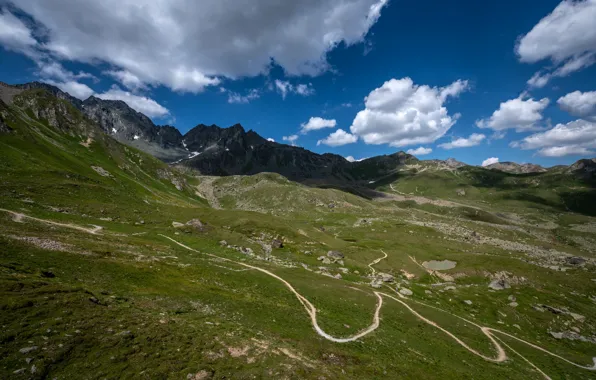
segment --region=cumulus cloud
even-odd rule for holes
[[[481,166],[485,167],[499,162],[499,158],[497,157],[492,157],[488,158],[482,162]]]
[[[44,80],[44,82],[55,86],[74,97],[83,100],[85,100],[95,93],[90,87],[84,84],[75,81],[69,80],[62,82],[51,80]]]
[[[136,95],[127,91],[122,90],[119,86],[114,86],[109,90],[100,94],[96,94],[95,96],[101,99],[108,100],[121,100],[128,104],[132,108],[150,117],[163,117],[169,114],[168,109],[159,104],[154,100],[144,96]]]
[[[335,119],[325,119],[318,117],[311,117],[308,122],[301,124],[301,134],[305,134],[309,132],[326,128],[334,128],[337,124]]]
[[[278,79],[274,81],[276,91],[280,93],[284,99],[288,94],[292,93],[297,94],[303,96],[308,96],[313,95],[315,91],[311,84],[300,84],[294,85],[287,81],[283,81]]]
[[[288,142],[292,145],[295,146],[297,141],[299,137],[299,136],[295,134],[293,135],[287,136],[283,136],[282,139],[283,141],[287,141]]]
[[[142,83],[156,85],[162,84],[174,90],[197,92],[207,86],[219,84],[221,77],[234,78],[268,73],[272,62],[281,66],[288,75],[317,75],[329,69],[326,58],[328,52],[341,43],[350,46],[364,41],[369,29],[375,24],[388,0],[308,0],[291,2],[267,0],[240,2],[233,0],[107,0],[103,1],[85,0],[20,0],[13,5],[26,13],[47,30],[47,38],[43,47],[50,53],[68,60],[86,62],[104,62],[114,67],[116,71],[125,71],[137,77]],[[34,43],[26,34],[21,34],[3,40]],[[296,90],[302,92],[307,88],[301,87]]]
[[[127,88],[131,90],[137,90],[146,88],[146,86],[140,78],[128,71],[124,70],[111,70],[103,72],[103,74],[107,75],[119,82]]]
[[[352,156],[351,155],[344,158],[346,159],[346,160],[350,162],[359,162],[367,159],[369,157],[364,158],[356,159]]]
[[[79,82],[80,79],[91,79],[96,80],[95,76],[84,72],[80,72],[76,74],[66,69],[59,63],[41,60],[37,62],[39,69],[37,74],[41,79],[44,82],[55,86],[77,98],[83,100],[94,94],[94,91],[87,85]]]
[[[596,0],[575,1],[564,0],[548,15],[541,20],[525,35],[521,37],[515,49],[520,61],[528,63],[534,63],[545,60],[549,60],[555,65],[552,72],[537,73],[527,82],[533,87],[543,87],[553,77],[567,76],[571,73],[592,65],[596,62],[596,29],[593,22],[596,18]]]
[[[0,8],[0,44],[7,49],[25,54],[29,56],[36,56],[35,49],[37,45],[37,41],[33,36],[31,31],[28,26],[6,9]]]
[[[339,129],[332,133],[324,139],[318,140],[317,145],[318,146],[322,144],[327,145],[333,147],[341,146],[349,144],[354,143],[358,140],[358,137],[347,132],[341,129]]]
[[[365,108],[357,114],[350,128],[353,135],[361,138],[367,144],[388,144],[395,147],[417,144],[431,143],[441,137],[455,124],[459,114],[451,116],[444,105],[448,97],[456,97],[462,92],[468,89],[468,82],[459,80],[445,87],[431,87],[427,85],[416,85],[410,77],[399,79],[392,79],[384,83],[381,87],[374,90],[365,98]]]
[[[591,150],[585,147],[579,146],[558,146],[554,147],[545,148],[541,149],[538,153],[542,156],[549,157],[560,157],[568,155],[590,155],[595,153]]]
[[[575,91],[559,98],[557,102],[560,108],[574,116],[587,120],[594,121],[596,122],[596,91],[586,92]]]
[[[444,149],[462,148],[466,147],[470,147],[478,145],[487,137],[483,134],[472,133],[468,138],[462,138],[452,139],[452,141],[448,143],[444,143],[437,145]]]
[[[226,90],[222,91],[221,92],[227,92],[228,96],[228,103],[233,104],[248,104],[252,100],[258,99],[261,95],[259,89],[251,89],[244,95],[231,91]]]
[[[519,132],[539,129],[538,122],[543,119],[542,113],[549,104],[549,98],[544,98],[536,101],[532,98],[524,99],[523,93],[522,96],[501,103],[499,109],[495,111],[490,118],[486,119],[477,120],[475,125],[481,128],[489,128],[495,131],[500,131],[508,129],[515,129]]]
[[[533,134],[519,141],[512,142],[510,146],[528,150],[539,149],[538,154],[545,156],[555,156],[555,157],[572,154],[593,154],[592,149],[596,149],[596,123],[580,119],[564,124],[558,124],[553,128],[547,131]]]
[[[415,149],[410,149],[405,152],[407,153],[416,156],[426,155],[431,153],[433,151],[432,148],[426,148],[421,146]]]

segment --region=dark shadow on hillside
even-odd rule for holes
[[[566,207],[569,211],[591,216],[596,216],[596,189],[592,189],[590,190],[560,193],[560,196]]]

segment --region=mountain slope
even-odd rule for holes
[[[0,105],[0,121],[8,127],[0,136],[0,168],[3,174],[0,195],[7,201],[18,204],[21,199],[43,197],[55,207],[72,207],[72,198],[76,197],[78,212],[96,217],[109,212],[125,220],[133,221],[159,204],[166,208],[187,207],[201,207],[207,203],[195,195],[191,179],[148,154],[122,144],[104,134],[100,127],[88,119],[67,101],[55,97],[43,89],[24,90],[13,97],[12,106]],[[118,199],[131,208],[123,208],[115,204],[113,199]]]

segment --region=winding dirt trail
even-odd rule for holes
[[[398,297],[383,292],[373,291],[378,300],[373,316],[373,321],[369,326],[352,336],[340,338],[334,337],[322,330],[317,321],[317,309],[288,282],[277,275],[265,269],[208,253],[201,252],[185,245],[165,235],[158,234],[163,237],[188,250],[209,256],[214,257],[262,272],[282,282],[296,297],[305,309],[317,334],[328,340],[339,343],[351,342],[363,337],[377,329],[380,324],[379,314],[383,304],[383,296],[399,303],[419,319],[443,332],[461,346],[471,353],[487,361],[495,363],[501,363],[509,359],[503,345],[520,357],[547,379],[551,378],[527,359],[493,334],[501,334],[561,360],[576,367],[592,371],[596,371],[596,357],[592,366],[582,365],[573,362],[532,343],[500,330],[481,325],[439,308],[422,302],[410,299],[389,287]],[[491,342],[496,352],[495,356],[486,356],[468,345],[454,334],[439,325],[435,322],[423,316],[406,303],[402,299],[435,309],[460,319],[478,328]],[[381,251],[385,256],[374,260],[368,266],[375,272],[373,265],[388,257],[385,252]]]
[[[72,224],[61,223],[29,216],[25,214],[1,208],[0,207],[0,211],[2,211],[11,214],[13,217],[13,221],[17,222],[21,222],[25,219],[28,219],[43,223],[77,230],[91,234],[98,234],[104,227],[93,225],[93,228],[88,228]]]

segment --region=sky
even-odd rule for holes
[[[473,166],[506,161],[537,163],[546,166],[569,164],[580,158],[596,157],[596,0],[572,1],[530,0],[475,1],[317,0],[282,2],[275,0],[35,0],[0,1],[0,81],[15,84],[38,80],[53,84],[79,98],[121,99],[159,125],[175,125],[183,134],[199,123],[226,127],[238,123],[280,143],[292,144],[320,153],[331,152],[356,160],[403,150],[423,159],[454,157]]]

